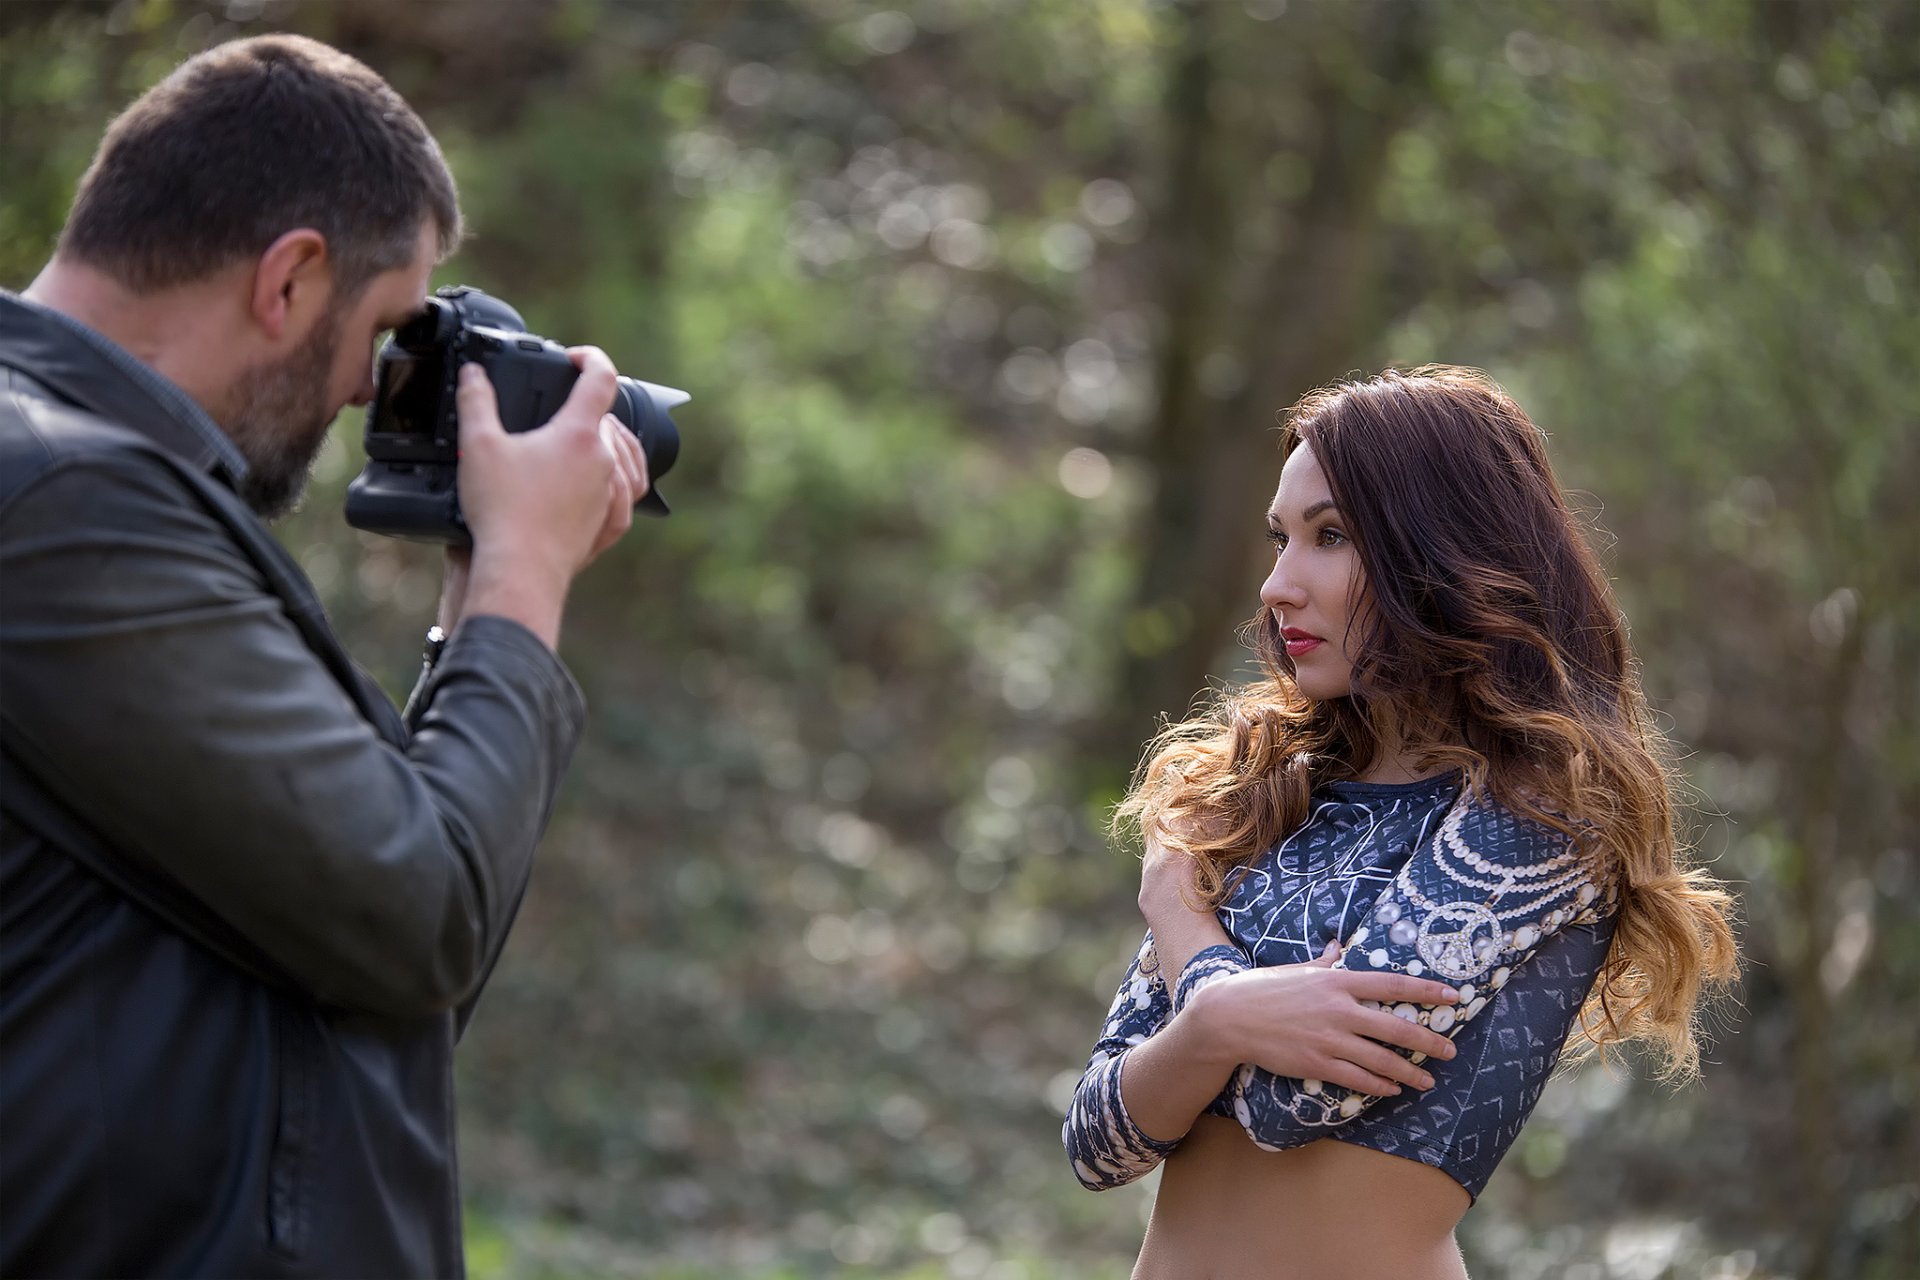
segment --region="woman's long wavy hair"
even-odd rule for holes
[[[1266,677],[1220,694],[1204,713],[1157,734],[1115,820],[1116,832],[1137,826],[1193,860],[1197,898],[1217,907],[1236,870],[1305,822],[1314,786],[1364,774],[1384,744],[1402,744],[1422,772],[1458,768],[1466,785],[1576,841],[1600,882],[1610,886],[1619,912],[1611,952],[1587,1002],[1576,1038],[1594,1046],[1644,1040],[1661,1052],[1668,1078],[1697,1072],[1696,1015],[1704,994],[1729,984],[1737,969],[1730,896],[1709,874],[1689,867],[1675,827],[1675,775],[1643,694],[1624,617],[1549,465],[1544,435],[1505,391],[1477,370],[1429,366],[1316,389],[1285,414],[1282,453],[1313,449],[1366,575],[1351,696],[1315,701],[1299,692],[1274,613],[1263,608],[1246,630]]]

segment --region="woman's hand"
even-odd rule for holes
[[[1404,1084],[1424,1090],[1434,1082],[1421,1067],[1386,1046],[1395,1045],[1438,1060],[1450,1060],[1456,1052],[1451,1040],[1381,1008],[1402,1003],[1434,1005],[1455,1003],[1459,995],[1446,983],[1389,973],[1355,972],[1331,968],[1341,949],[1331,942],[1322,958],[1308,963],[1260,968],[1216,979],[1196,992],[1180,1017],[1192,1021],[1192,1052],[1214,1065],[1250,1063],[1279,1076],[1336,1084],[1376,1096],[1396,1096]]]
[[[1149,831],[1146,835],[1138,905],[1152,935],[1158,957],[1170,988],[1195,954],[1209,946],[1230,943],[1230,939],[1211,909],[1197,909],[1188,902],[1194,885],[1192,857],[1167,848],[1157,832]]]

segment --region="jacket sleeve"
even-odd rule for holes
[[[419,699],[416,729],[404,748],[384,739],[302,637],[260,572],[181,479],[133,455],[68,462],[16,497],[0,515],[0,700],[10,741],[44,785],[124,854],[200,901],[320,1001],[398,1017],[452,1009],[474,991],[497,954],[520,898],[556,788],[583,724],[584,704],[567,671],[535,636],[503,618],[465,620]]]
[[[1460,992],[1458,1006],[1399,1004],[1389,1011],[1452,1038],[1491,1006],[1513,1017],[1530,1003],[1494,998],[1511,985],[1517,990],[1537,977],[1527,964],[1541,946],[1565,929],[1603,919],[1610,905],[1567,836],[1469,794],[1454,805],[1431,840],[1414,852],[1345,946],[1336,968],[1402,973],[1447,981]],[[1229,1087],[1234,1116],[1255,1143],[1272,1150],[1302,1146],[1359,1117],[1380,1098],[1320,1082],[1288,1079],[1243,1063]],[[1473,1068],[1463,1057],[1450,1063],[1427,1063],[1432,1075]],[[1586,994],[1583,988],[1550,1005],[1576,1007]],[[1397,1049],[1419,1063],[1424,1056]]]

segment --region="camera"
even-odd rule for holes
[[[458,452],[456,379],[463,363],[478,363],[493,384],[504,429],[514,433],[547,423],[567,397],[579,375],[563,346],[528,332],[521,316],[506,303],[470,286],[449,286],[427,299],[423,312],[395,331],[377,359],[376,394],[366,413],[364,470],[348,485],[346,522],[369,532],[420,541],[471,545],[471,536],[460,511],[456,479]],[[637,512],[662,517],[670,512],[657,487],[677,458],[680,437],[668,411],[692,399],[685,391],[620,376],[611,411],[637,438],[645,455],[651,487],[635,506]]]

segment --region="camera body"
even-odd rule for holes
[[[419,541],[471,546],[471,536],[459,508],[457,480],[458,451],[457,376],[462,364],[478,363],[493,385],[504,429],[513,433],[542,426],[559,409],[579,377],[564,347],[528,332],[519,313],[503,302],[469,286],[449,286],[427,299],[423,312],[396,331],[377,357],[376,395],[366,411],[364,470],[348,485],[346,522],[365,531]],[[611,411],[641,443],[653,488],[635,505],[638,512],[661,517],[670,512],[656,485],[676,461],[680,436],[667,411],[692,398],[684,391],[621,377]]]

